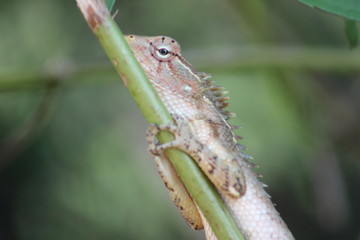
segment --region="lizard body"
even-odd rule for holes
[[[226,122],[233,114],[225,110],[227,97],[223,96],[225,92],[219,87],[213,86],[208,74],[198,72],[181,56],[179,44],[172,38],[162,36],[156,37],[151,37],[128,35],[126,38],[135,56],[140,63],[156,91],[176,123],[172,125],[151,125],[148,130],[147,137],[150,152],[153,156],[158,167],[159,172],[169,192],[172,199],[190,226],[197,230],[204,227],[208,239],[217,239],[206,220],[186,190],[166,156],[164,150],[174,147],[184,151],[194,159],[205,174],[215,186],[240,229],[248,240],[284,240],[293,239],[292,235],[274,207],[257,176],[252,170],[253,165],[247,161],[247,156],[241,152],[241,145],[237,144],[237,137],[233,132],[233,127]],[[174,135],[175,140],[161,145],[155,142],[156,135],[163,130],[170,132]]]

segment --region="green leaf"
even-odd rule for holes
[[[346,20],[345,24],[346,24],[345,28],[345,32],[349,43],[350,44],[350,48],[353,48],[357,46],[358,42],[358,32],[356,24],[356,22],[352,20]]]
[[[115,0],[105,0],[106,5],[109,11],[110,13],[112,9],[115,2]]]
[[[360,0],[298,0],[301,2],[311,7],[315,7],[328,12],[342,16],[349,19],[360,21]]]

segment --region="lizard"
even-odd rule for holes
[[[194,229],[200,229],[205,228],[205,233],[208,240],[213,240],[217,239],[205,217],[192,199],[172,165],[167,158],[165,150],[169,148],[176,148],[186,153],[193,158],[203,172],[216,188],[230,213],[247,240],[290,240],[294,238],[272,203],[269,196],[264,189],[265,184],[258,180],[258,175],[253,170],[255,165],[249,162],[250,157],[241,151],[245,148],[236,142],[239,138],[233,131],[236,127],[229,124],[227,120],[235,115],[225,109],[228,105],[226,93],[223,88],[214,85],[210,75],[196,70],[182,57],[180,45],[172,38],[165,36],[158,36],[152,37],[132,35],[126,35],[125,37],[132,51],[142,67],[150,82],[174,120],[173,124],[158,125],[154,124],[150,125],[147,131],[147,139],[149,151],[153,157],[158,168],[159,173],[166,186],[171,198],[189,225]],[[174,135],[174,141],[161,144],[155,139],[159,131],[168,131]]]

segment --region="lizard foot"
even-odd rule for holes
[[[153,155],[158,156],[165,150],[169,148],[177,148],[186,152],[190,155],[193,155],[188,151],[192,151],[190,145],[198,145],[198,152],[204,147],[201,143],[195,140],[188,126],[182,118],[175,114],[171,114],[176,124],[160,124],[162,125],[152,124],[147,128],[147,136],[148,148],[149,152]],[[166,131],[174,135],[174,140],[166,143],[160,144],[156,138],[157,134],[162,131]],[[196,141],[196,144],[193,142]]]
[[[176,126],[171,124],[164,124],[160,125],[154,124],[152,124],[148,126],[146,137],[148,145],[148,149],[151,154],[155,156],[158,156],[167,148],[175,146],[176,144],[174,143],[176,140],[163,144],[160,144],[156,137],[158,133],[162,131],[166,131],[171,133],[176,136],[178,134],[176,134],[178,130]]]

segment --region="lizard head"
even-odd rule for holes
[[[127,35],[126,38],[135,56],[142,66],[146,74],[151,81],[173,92],[178,92],[179,94],[196,95],[200,92],[199,90],[201,79],[198,72],[181,56],[181,49],[179,44],[172,38],[164,36],[149,37],[145,36]]]
[[[175,40],[169,37],[163,36],[159,36],[153,37],[130,35],[126,35],[125,37],[130,47],[141,64],[146,63],[149,65],[152,65],[157,62],[166,62],[170,61],[175,57],[180,56],[180,50],[181,52],[180,46]]]
[[[184,115],[188,116],[198,114],[201,107],[201,105],[208,104],[208,100],[204,93],[207,90],[204,88],[205,80],[210,77],[210,75],[196,71],[181,55],[181,50],[179,44],[172,38],[164,36],[151,37],[131,35],[127,35],[126,38],[135,56],[141,65],[153,86],[164,102],[169,108],[175,106],[179,109],[184,111]]]

